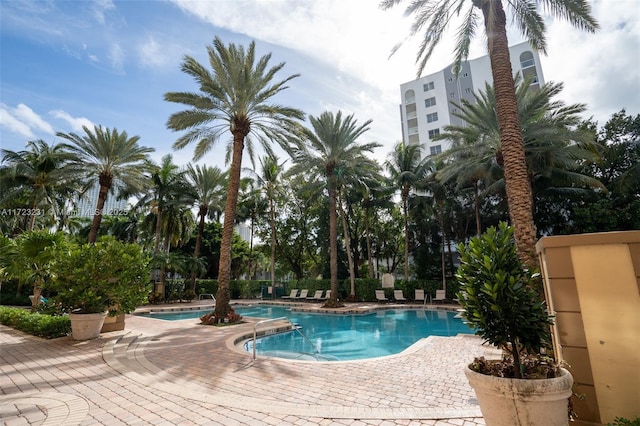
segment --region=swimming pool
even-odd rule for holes
[[[455,312],[436,310],[389,309],[366,314],[348,315],[326,315],[309,313],[291,312],[286,316],[295,324],[299,324],[302,335],[295,331],[270,335],[257,340],[256,351],[259,355],[312,360],[354,360],[379,357],[400,353],[422,338],[435,335],[440,336],[451,336],[459,334],[472,334],[472,330],[457,317]],[[247,351],[253,351],[253,341],[248,341],[244,346]]]
[[[459,334],[473,334],[472,330],[450,311],[422,309],[388,309],[375,311],[367,314],[352,314],[348,315],[324,314],[291,311],[287,306],[258,304],[254,305],[233,305],[236,312],[245,317],[270,318],[286,317],[299,326],[300,333],[294,331],[264,336],[257,340],[256,349],[257,355],[306,360],[336,361],[365,359],[397,354],[408,348],[422,338],[430,336],[453,336]],[[212,309],[180,312],[152,312],[149,317],[172,320],[198,318]],[[248,341],[242,346],[249,352],[253,351],[253,341]]]

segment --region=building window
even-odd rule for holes
[[[530,51],[524,51],[520,56],[521,69],[527,68],[536,66],[535,65],[535,63],[533,55]]]
[[[423,85],[423,90],[426,92],[434,89],[434,82],[430,82]]]
[[[439,135],[440,134],[439,129],[440,128],[436,128],[428,131],[429,138],[432,139]]]
[[[471,92],[471,88],[466,88],[465,91],[465,93],[470,94]]]
[[[427,114],[427,122],[429,122],[430,123],[438,120],[438,115],[436,111],[435,113]]]
[[[448,80],[448,82],[453,82],[453,78],[451,77],[449,77]]]
[[[438,145],[430,147],[430,155],[436,155],[441,153],[442,151],[441,145]]]
[[[468,77],[469,75],[466,71],[463,75],[463,77]]]
[[[455,98],[455,92],[450,92],[449,95],[450,98]]]
[[[425,107],[429,107],[437,105],[436,104],[436,98],[434,97],[429,98],[425,99]]]

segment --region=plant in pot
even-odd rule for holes
[[[77,340],[87,340],[98,336],[106,315],[115,316],[119,314],[132,312],[139,305],[145,302],[150,290],[149,278],[150,274],[149,258],[138,245],[123,243],[112,238],[104,238],[93,244],[86,244],[57,251],[52,268],[52,279],[45,286],[56,294],[53,300],[69,313],[71,321],[73,338]]]
[[[542,353],[550,344],[550,329],[553,319],[535,288],[540,276],[527,269],[519,260],[513,236],[513,229],[503,222],[497,227],[491,227],[481,236],[472,238],[465,247],[464,243],[458,247],[461,263],[456,275],[460,287],[457,298],[461,308],[461,316],[485,341],[502,349],[505,356],[500,360],[475,359],[464,372],[475,392],[487,426],[556,426],[568,424],[569,402],[573,380],[569,372],[559,366],[550,358]]]

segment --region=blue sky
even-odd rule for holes
[[[383,145],[374,155],[381,162],[401,138],[398,109],[400,84],[415,78],[414,57],[418,40],[408,40],[392,58],[388,57],[393,46],[406,38],[411,21],[402,16],[402,8],[385,12],[378,9],[376,0],[242,0],[54,1],[0,0],[0,144],[3,149],[22,150],[26,141],[40,138],[49,143],[59,141],[54,132],[82,132],[80,126],[98,124],[141,136],[141,144],[156,148],[155,160],[170,152],[178,165],[191,161],[192,148],[174,152],[171,147],[178,135],[164,127],[170,114],[183,108],[163,101],[164,92],[197,90],[192,80],[180,71],[181,56],[189,54],[206,64],[205,48],[217,35],[226,42],[246,44],[255,39],[259,54],[272,53],[272,64],[287,62],[280,75],[301,74],[277,100],[316,116],[326,110],[354,113],[360,123],[372,118],[371,130],[363,136],[363,141],[377,141]],[[548,56],[541,57],[545,80],[565,83],[561,99],[568,103],[587,103],[585,118],[592,116],[602,125],[610,115],[624,107],[631,114],[640,113],[640,9],[637,0],[592,0],[593,13],[603,29],[595,35],[585,34],[562,22],[548,20]],[[452,42],[445,38],[423,74],[439,71],[452,61]],[[224,143],[220,144],[200,162],[224,167]],[[473,44],[470,58],[486,54],[481,36]],[[515,32],[510,34],[511,45],[523,40]]]

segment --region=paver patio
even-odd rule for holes
[[[400,355],[359,361],[323,363],[266,358],[253,361],[251,355],[233,346],[234,336],[254,329],[251,323],[228,327],[200,326],[198,320],[165,321],[127,315],[126,331],[103,334],[93,341],[77,342],[68,337],[51,340],[40,339],[0,325],[0,418],[4,425],[371,425],[460,425],[471,426],[484,424],[472,390],[464,377],[463,368],[474,356],[496,354],[492,349],[481,346],[478,338],[470,336],[432,337],[422,340]]]

